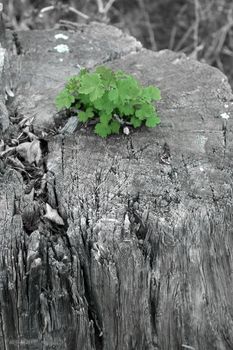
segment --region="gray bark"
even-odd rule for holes
[[[78,27],[76,32],[62,32],[69,37],[67,41],[53,37],[62,31],[38,31],[18,33],[17,44],[21,46],[20,55],[9,32],[8,39],[14,97],[8,103],[11,123],[3,136],[4,143],[0,165],[0,349],[9,350],[80,350],[150,350],[154,349],[169,350],[187,349],[212,350],[229,350],[233,348],[232,209],[232,94],[225,76],[218,70],[171,51],[154,52],[143,49],[135,40],[112,27],[99,24]],[[162,90],[162,100],[157,105],[162,124],[154,129],[141,128],[126,135],[113,136],[105,140],[98,138],[91,128],[83,128],[78,125],[64,129],[65,119],[57,115],[53,100],[64,84],[65,78],[79,72],[79,66],[94,67],[102,63],[134,74],[144,84],[154,84]],[[61,54],[54,49],[59,43],[69,46],[69,52]]]

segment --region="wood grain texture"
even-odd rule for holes
[[[233,348],[232,239],[232,94],[224,75],[215,69],[170,51],[153,52],[139,48],[138,44],[128,37],[125,44],[123,34],[111,27],[97,25],[80,28],[80,32],[69,34],[73,49],[60,61],[61,56],[53,50],[55,44],[53,31],[19,33],[25,55],[17,57],[12,53],[12,75],[18,76],[15,60],[22,62],[17,82],[16,96],[9,108],[18,111],[20,118],[35,116],[31,126],[34,133],[41,139],[44,131],[44,140],[41,144],[43,160],[37,167],[32,163],[29,173],[38,182],[28,189],[31,182],[24,173],[12,168],[5,158],[1,172],[0,195],[0,349],[9,350],[80,350],[173,350],[184,349],[207,350],[229,350]],[[162,125],[154,129],[142,128],[127,135],[113,136],[106,140],[99,139],[91,129],[80,128],[72,135],[60,135],[56,132],[61,122],[56,116],[53,100],[65,77],[75,72],[74,63],[84,65],[91,60],[93,67],[104,62],[115,69],[120,68],[132,73],[144,84],[154,84],[161,88],[162,98],[158,105]],[[65,223],[60,226],[45,217],[46,202],[55,209]],[[13,125],[5,138],[6,143],[10,133],[20,133],[20,128]],[[229,115],[229,119],[221,118],[222,113]],[[55,130],[52,135],[48,129],[48,125]],[[118,49],[118,56],[113,54]],[[29,165],[22,161],[29,170]]]

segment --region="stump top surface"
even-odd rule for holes
[[[41,350],[48,345],[57,350],[115,350],[148,349],[176,350],[183,347],[201,350],[227,350],[233,347],[232,328],[233,283],[232,278],[232,150],[232,93],[225,76],[216,69],[171,51],[154,52],[146,50],[133,38],[112,27],[94,23],[89,26],[81,26],[74,32],[56,30],[19,32],[17,38],[8,33],[13,88],[15,96],[9,106],[13,111],[9,131],[4,140],[14,146],[20,139],[20,145],[12,147],[4,164],[0,161],[0,271],[0,311],[1,316],[0,347],[5,349],[7,340],[13,350],[24,344],[25,350]],[[133,74],[144,84],[157,85],[161,90],[162,99],[157,105],[162,124],[153,129],[141,128],[131,132],[128,136],[120,134],[104,140],[95,135],[90,128],[82,128],[68,135],[58,134],[59,120],[53,99],[64,85],[66,78],[79,72],[80,66],[91,68],[104,63],[115,69],[119,68]],[[0,152],[9,152],[8,148],[1,144]],[[28,128],[21,122],[29,120]]]

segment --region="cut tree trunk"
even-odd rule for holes
[[[233,180],[232,159],[232,93],[225,76],[215,68],[170,51],[153,52],[143,49],[135,39],[110,26],[94,23],[77,27],[76,31],[30,31],[7,36],[10,77],[4,80],[14,94],[6,103],[10,117],[10,126],[6,125],[2,133],[0,170],[0,350],[150,350],[154,349],[167,350],[189,349],[202,350],[233,350],[233,214],[232,191]],[[114,69],[122,69],[133,74],[145,85],[156,85],[161,89],[162,99],[157,105],[162,124],[153,129],[142,128],[130,131],[129,135],[120,134],[104,140],[95,135],[91,127],[83,127],[67,117],[58,115],[54,105],[54,99],[68,77],[78,73],[81,67],[93,68],[103,63]],[[59,33],[66,35],[68,40],[54,38]],[[61,43],[67,52],[58,53]],[[0,48],[0,75],[1,71],[1,52]]]

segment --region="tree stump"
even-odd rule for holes
[[[156,350],[194,349],[199,350],[229,350],[233,348],[233,279],[232,275],[233,223],[232,187],[233,181],[232,158],[232,93],[225,76],[215,68],[170,51],[153,52],[145,49],[133,38],[110,26],[94,23],[78,26],[76,32],[55,30],[7,33],[8,52],[10,65],[10,84],[14,97],[10,96],[6,102],[11,124],[5,124],[0,148],[0,350]],[[53,101],[68,77],[78,73],[81,67],[93,68],[104,63],[114,69],[120,68],[135,75],[142,83],[156,85],[161,89],[162,99],[157,105],[162,124],[154,129],[141,128],[130,132],[129,136],[121,134],[103,140],[94,134],[93,129],[70,123],[75,127],[66,129],[67,117],[58,115]]]

